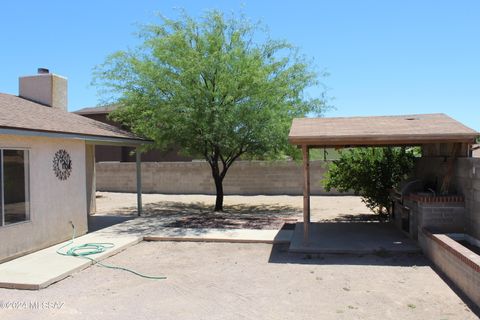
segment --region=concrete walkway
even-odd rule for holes
[[[0,264],[0,287],[5,288],[35,290],[47,287],[53,283],[65,278],[74,273],[92,265],[92,261],[86,259],[60,255],[55,252],[66,242],[32,253],[10,261]],[[113,248],[99,254],[90,256],[97,260],[102,260],[119,252],[130,246],[142,241],[142,237],[133,235],[117,235],[106,232],[99,231],[85,235],[75,239],[73,245],[96,242],[109,242],[114,244]]]
[[[198,241],[260,243],[288,243],[293,235],[293,230],[280,231],[276,230],[228,229],[203,229],[169,228],[163,228],[156,218],[137,218],[99,230],[77,238],[72,245],[77,245],[94,242],[99,243],[106,242],[113,243],[114,247],[102,253],[89,256],[100,261],[144,240],[155,241]],[[0,264],[0,287],[17,289],[36,290],[46,287],[75,273],[92,265],[91,261],[87,259],[59,255],[56,252],[65,242],[13,260]]]

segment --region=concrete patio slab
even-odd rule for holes
[[[382,252],[395,253],[419,253],[421,250],[414,241],[408,238],[398,230],[390,223],[360,223],[311,223],[310,228],[310,236],[308,244],[304,243],[303,234],[303,223],[297,223],[295,229],[289,250],[292,252],[305,253],[333,253],[356,254],[369,254]]]
[[[178,228],[163,228],[143,237],[145,241],[188,241],[211,242],[242,243],[289,244],[293,235],[293,230],[269,230],[247,229],[208,229]]]
[[[293,230],[263,229],[240,229],[218,228],[187,228],[165,227],[163,220],[156,217],[142,217],[126,221],[96,232],[100,232],[119,235],[132,235],[141,236],[143,240],[150,241],[189,241],[212,242],[219,242],[258,243],[276,244],[283,243],[289,243],[293,235]]]

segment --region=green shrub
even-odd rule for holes
[[[394,147],[384,147],[382,148],[358,148],[341,152],[340,159],[332,162],[329,166],[327,173],[323,182],[325,188],[328,192],[333,188],[341,192],[353,191],[356,195],[360,195],[368,208],[377,213],[389,213],[390,208],[389,191],[398,184],[401,180],[405,179],[412,170],[414,165],[415,154],[417,154],[419,150]]]

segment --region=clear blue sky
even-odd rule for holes
[[[38,67],[44,67],[69,78],[69,111],[98,104],[97,88],[89,86],[93,67],[102,62],[109,53],[135,45],[137,41],[134,35],[137,23],[147,23],[156,21],[154,11],[174,18],[178,13],[174,8],[185,8],[190,15],[199,16],[208,9],[217,9],[228,12],[241,10],[253,20],[261,20],[268,26],[273,37],[285,39],[300,47],[303,53],[313,58],[317,67],[328,71],[332,75],[324,81],[330,89],[329,94],[335,98],[332,102],[336,109],[329,112],[325,116],[377,115],[444,112],[480,131],[480,1],[426,1],[385,1],[344,1],[340,0],[322,1],[260,1],[256,0],[228,1],[149,1],[145,0],[125,1],[98,0],[66,1],[3,1],[0,5],[0,92],[17,94],[17,76],[35,73]]]

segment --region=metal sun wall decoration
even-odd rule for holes
[[[57,178],[62,181],[67,180],[71,173],[72,169],[72,163],[71,158],[69,154],[66,150],[62,149],[59,149],[55,154],[53,160],[53,170]]]

